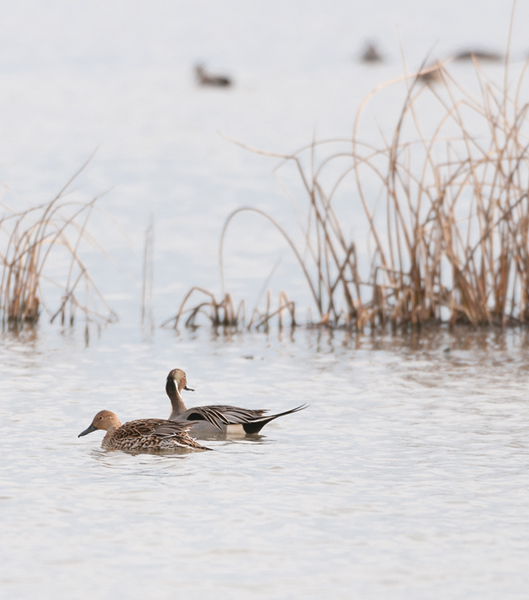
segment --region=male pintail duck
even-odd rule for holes
[[[186,373],[180,369],[174,369],[167,375],[166,386],[166,392],[171,401],[172,409],[169,420],[177,422],[195,421],[190,433],[196,436],[207,436],[221,433],[236,434],[257,434],[268,423],[281,416],[297,412],[305,408],[305,404],[299,406],[284,412],[272,415],[265,415],[268,409],[248,409],[224,405],[217,405],[199,406],[187,410],[181,395],[181,390],[195,391],[187,387]]]
[[[78,437],[86,435],[97,430],[103,430],[107,432],[102,441],[102,447],[111,450],[138,451],[153,451],[187,449],[210,450],[197,442],[188,434],[188,430],[193,426],[192,422],[187,423],[161,419],[144,419],[132,421],[122,424],[116,415],[112,411],[104,410],[96,414],[91,424],[87,429],[80,433]]]
[[[207,73],[203,65],[198,63],[195,67],[195,73],[198,84],[201,85],[217,87],[227,87],[232,85],[231,79],[225,76],[214,75]]]

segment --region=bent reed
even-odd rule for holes
[[[438,78],[435,83],[423,84],[419,78],[421,72],[381,85],[365,98],[356,116],[352,139],[315,142],[290,155],[273,154],[238,145],[263,155],[281,158],[281,165],[294,165],[305,197],[297,222],[305,223],[301,238],[280,225],[277,219],[257,208],[242,207],[228,215],[221,238],[220,265],[223,280],[222,246],[228,225],[240,213],[251,211],[266,219],[279,231],[299,263],[318,314],[316,324],[357,329],[437,323],[484,325],[517,325],[529,322],[529,169],[528,102],[520,102],[527,63],[522,67],[516,87],[509,84],[509,59],[507,55],[502,85],[497,84],[474,58],[477,96],[458,83],[445,64],[438,63]],[[360,119],[371,99],[394,84],[405,85],[404,102],[391,137],[379,147],[359,141]],[[193,287],[182,303],[177,314],[165,323],[177,327],[182,317],[188,315],[185,325],[194,325],[200,312],[205,312],[214,325],[245,326],[243,301],[236,311],[229,292],[219,303],[211,292]],[[282,291],[278,308],[272,310],[269,292],[265,311],[255,310],[247,327],[267,325],[273,315],[288,312],[294,325],[294,305]],[[210,297],[189,308],[190,299],[198,292]]]
[[[80,256],[80,245],[83,240],[87,241],[98,250],[102,251],[98,243],[87,231],[87,223],[98,197],[86,202],[70,198],[70,186],[92,158],[91,156],[51,201],[23,210],[15,210],[5,202],[1,201],[2,214],[0,218],[0,313],[3,326],[37,321],[44,309],[52,322],[59,318],[61,322],[73,324],[77,310],[85,316],[86,321],[113,322],[117,320],[116,314],[112,311],[97,288]],[[58,306],[53,308],[45,301],[45,297],[52,296],[54,289],[58,291]]]

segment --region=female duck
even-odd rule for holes
[[[91,424],[87,429],[80,433],[78,437],[86,435],[97,430],[105,430],[106,434],[102,442],[102,447],[111,450],[138,451],[153,451],[187,449],[210,450],[195,441],[187,432],[193,426],[192,422],[187,423],[177,422],[161,419],[144,419],[128,422],[122,425],[117,416],[112,411],[104,410],[96,414]]]
[[[195,422],[191,431],[196,436],[213,435],[221,433],[238,434],[257,434],[268,423],[276,418],[302,410],[307,405],[301,405],[287,411],[273,415],[266,415],[267,409],[248,409],[225,405],[217,405],[201,406],[187,409],[181,395],[181,390],[195,391],[187,387],[186,373],[180,369],[174,369],[167,375],[166,386],[166,392],[171,401],[172,409],[169,419],[175,422]]]

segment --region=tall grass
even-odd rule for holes
[[[100,250],[98,243],[87,231],[87,224],[98,198],[85,203],[69,197],[69,189],[73,181],[85,167],[87,162],[51,201],[22,210],[14,209],[5,202],[1,202],[2,213],[0,217],[0,312],[2,324],[11,323],[36,322],[44,311],[52,322],[58,319],[63,323],[73,323],[77,314],[82,314],[87,319],[108,322],[116,320],[116,315],[110,308],[96,286],[80,255],[80,244],[84,239]],[[56,306],[50,306],[46,300],[47,294],[60,298]],[[53,295],[53,287],[59,292]]]
[[[488,325],[526,324],[529,320],[529,152],[528,103],[521,100],[526,66],[522,70],[515,86],[510,86],[508,56],[502,85],[495,83],[474,59],[477,95],[454,79],[446,64],[436,63],[436,84],[423,85],[418,74],[391,83],[406,92],[392,135],[377,146],[361,142],[359,132],[364,111],[374,96],[389,91],[383,85],[368,96],[357,113],[351,139],[315,142],[290,155],[259,153],[280,158],[282,165],[294,165],[304,196],[299,221],[304,223],[301,238],[270,215],[256,208],[240,208],[228,216],[221,239],[221,279],[223,275],[222,247],[228,224],[241,212],[252,211],[271,222],[285,240],[299,263],[317,311],[316,323],[357,328],[385,326],[417,326],[429,323]],[[192,289],[172,321],[176,327],[181,316],[189,311],[188,324],[196,319],[202,306],[187,307]],[[267,323],[274,312],[293,311],[294,305],[282,299],[276,311],[269,304],[263,315]],[[243,324],[238,310],[227,319],[211,319],[215,323]],[[340,212],[345,206],[358,215],[353,227],[350,210]],[[250,326],[263,322],[250,319]]]

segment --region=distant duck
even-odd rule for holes
[[[197,64],[195,67],[195,73],[198,85],[217,87],[227,87],[232,85],[232,81],[229,77],[209,74],[206,72],[204,66],[201,64]]]
[[[166,386],[166,392],[171,401],[172,409],[169,419],[175,422],[194,422],[190,433],[198,437],[216,435],[224,433],[231,434],[257,434],[267,424],[277,418],[285,415],[294,413],[306,408],[305,404],[284,412],[273,415],[266,415],[267,409],[248,409],[225,405],[218,405],[200,406],[189,409],[185,406],[181,394],[182,390],[195,391],[187,387],[186,373],[180,369],[174,369],[167,375]]]
[[[383,62],[383,57],[381,53],[374,42],[369,42],[365,44],[365,45],[360,55],[361,62],[370,63]]]
[[[112,411],[104,410],[96,414],[90,426],[78,435],[80,437],[98,430],[103,430],[107,432],[102,441],[102,448],[110,450],[137,451],[159,451],[189,449],[210,450],[197,442],[188,434],[188,430],[193,426],[192,422],[186,423],[160,419],[144,419],[132,421],[122,424],[116,415]]]
[[[423,67],[417,76],[417,80],[422,82],[428,84],[434,83],[440,79],[441,65],[439,62],[435,63],[435,64]]]
[[[479,60],[494,61],[500,61],[504,59],[504,57],[502,54],[490,51],[481,50],[468,50],[462,51],[458,53],[454,56],[454,60],[458,61],[462,61],[473,60],[474,57]]]

